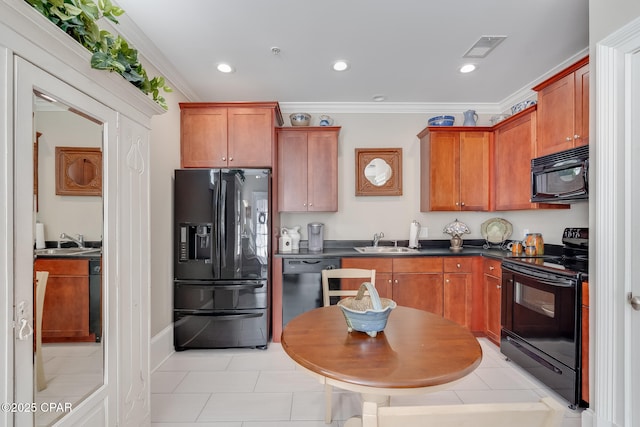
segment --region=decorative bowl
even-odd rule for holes
[[[524,110],[527,108],[536,104],[536,101],[532,100],[526,100],[520,102],[511,107],[512,114],[515,114]]]
[[[341,299],[338,304],[342,311],[347,324],[348,333],[354,330],[367,333],[369,336],[374,337],[385,328],[390,313],[397,305],[393,300],[385,298],[380,298],[375,287],[369,282],[364,282],[361,285],[356,296]],[[364,295],[364,291],[368,291],[369,295]]]
[[[291,125],[294,126],[309,126],[311,115],[307,113],[294,113],[289,116],[290,117]]]
[[[428,125],[431,126],[453,126],[455,120],[455,116],[443,115],[439,115],[441,116],[436,116],[429,119],[428,121]]]

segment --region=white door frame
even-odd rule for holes
[[[636,278],[640,271],[638,262],[640,258],[638,225],[640,181],[638,172],[634,171],[640,161],[639,102],[638,77],[640,73],[640,19],[636,19],[599,42],[595,49],[596,78],[595,89],[595,139],[592,143],[591,179],[593,194],[591,209],[594,231],[591,241],[591,253],[596,262],[591,264],[591,307],[596,307],[591,312],[590,324],[594,325],[591,342],[590,357],[592,369],[591,376],[590,409],[585,412],[585,425],[592,424],[599,427],[640,425],[639,415],[635,407],[640,396],[639,377],[637,362],[639,356],[638,329],[640,314],[632,310],[626,299],[627,293],[633,291],[636,295],[640,295],[640,281]],[[631,280],[635,273],[635,285]],[[635,114],[635,123],[631,120]]]

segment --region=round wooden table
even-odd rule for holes
[[[373,400],[381,404],[388,404],[390,395],[414,394],[440,390],[461,379],[476,369],[482,358],[482,350],[477,340],[469,330],[440,316],[421,310],[398,306],[390,314],[385,330],[373,337],[361,332],[348,332],[345,320],[339,306],[329,306],[308,311],[292,319],[283,330],[281,341],[284,351],[299,365],[317,375],[323,383],[361,393],[364,400]],[[358,425],[354,422],[346,425]]]

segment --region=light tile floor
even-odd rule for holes
[[[243,349],[189,350],[172,354],[151,376],[151,419],[153,427],[327,427],[324,421],[324,388],[315,378],[295,366],[278,343],[270,343],[268,350]],[[484,353],[482,363],[473,373],[447,390],[423,395],[392,397],[390,405],[481,403],[493,402],[537,401],[543,396],[551,395],[566,403],[514,364],[506,361],[494,344],[481,337],[480,342]],[[342,427],[346,419],[361,414],[361,403],[359,395],[333,388],[333,427]],[[576,427],[581,425],[581,411],[567,408],[563,427]]]
[[[44,373],[47,384],[45,389],[36,393],[35,399],[39,408],[42,403],[50,404],[55,403],[75,406],[88,395],[98,388],[103,382],[103,348],[101,343],[51,343],[42,345]],[[37,411],[35,424],[39,427],[51,425],[57,418],[64,416],[64,411],[53,411],[47,412]]]

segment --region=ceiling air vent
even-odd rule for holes
[[[506,36],[482,36],[463,56],[463,58],[484,58],[496,47],[504,40],[506,39]]]

